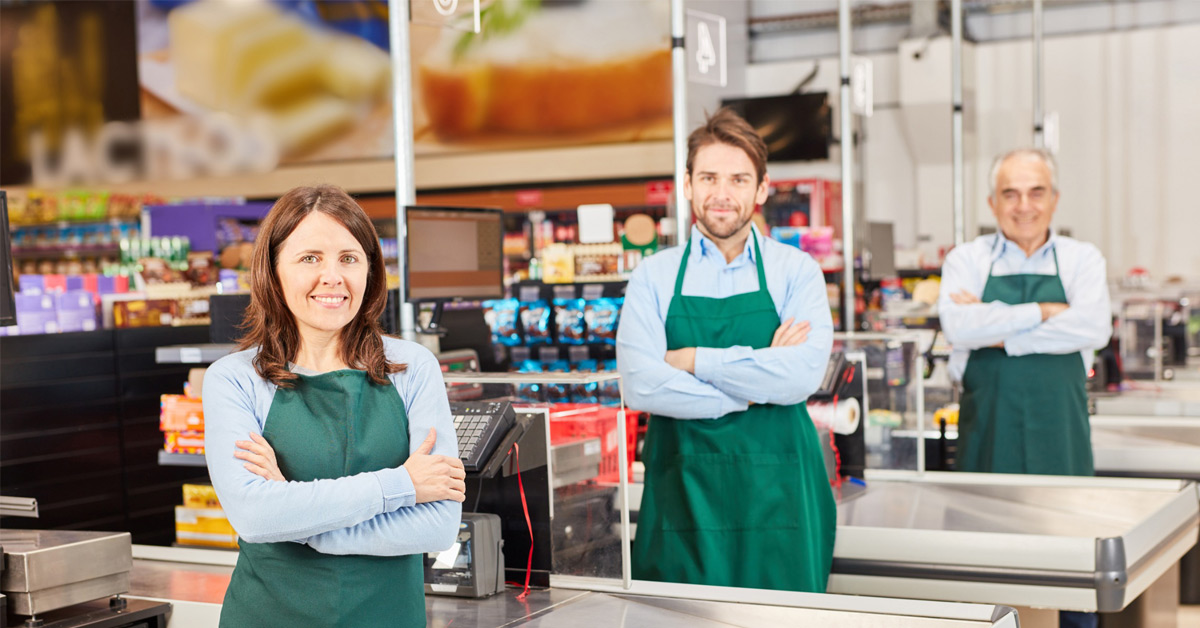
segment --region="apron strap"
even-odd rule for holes
[[[754,228],[752,227],[749,237],[753,240],[756,265],[759,284],[759,292],[767,291],[767,283],[765,274],[764,263],[756,234]]]
[[[681,296],[682,292],[682,288],[684,280],[686,268],[690,257],[690,253],[693,239],[689,238],[685,248],[677,274],[674,291],[674,296]]]

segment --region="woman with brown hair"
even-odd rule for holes
[[[366,213],[340,187],[298,187],[281,196],[266,217],[256,241],[251,268],[251,301],[239,350],[211,365],[204,379],[205,446],[209,470],[218,497],[240,539],[240,555],[223,603],[220,626],[425,626],[422,553],[448,549],[456,539],[466,487],[440,368],[434,356],[418,344],[383,336],[378,321],[386,303],[386,278],[378,238]]]

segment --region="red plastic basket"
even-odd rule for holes
[[[619,482],[619,433],[618,426],[619,408],[594,404],[560,403],[550,406],[550,444],[560,444],[583,438],[599,438],[601,445],[601,461],[597,482]],[[632,478],[632,464],[635,457],[638,419],[639,411],[626,410],[627,461],[629,477]]]

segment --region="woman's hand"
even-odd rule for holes
[[[465,472],[462,462],[459,458],[437,455],[431,455],[436,439],[436,429],[431,429],[425,441],[409,457],[402,466],[408,471],[416,492],[416,504],[443,500],[465,501]]]
[[[268,480],[281,481],[287,480],[280,471],[274,450],[262,436],[250,432],[251,441],[236,441],[235,445],[240,449],[234,452],[234,457],[245,461],[244,466],[247,470]]]

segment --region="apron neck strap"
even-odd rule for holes
[[[764,264],[762,259],[761,250],[753,228],[752,228],[748,236],[752,240],[754,248],[756,268],[759,284],[759,290],[763,291],[767,290],[767,284]],[[689,261],[693,238],[689,238],[684,250],[681,262],[677,274],[674,291],[674,296],[681,296],[684,279],[687,265]]]

